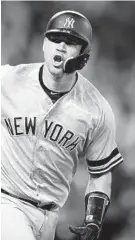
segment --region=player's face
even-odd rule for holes
[[[68,58],[75,57],[79,55],[82,45],[79,44],[78,40],[69,38],[67,38],[67,36],[54,35],[50,35],[50,36],[45,38],[44,41],[43,48],[45,61],[49,71],[51,74],[57,77],[61,77],[64,73],[63,69],[65,60]]]

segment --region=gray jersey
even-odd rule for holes
[[[75,85],[70,92],[61,97],[54,105],[51,100],[41,86],[39,80],[39,70],[42,63],[37,64],[30,64],[14,66],[4,65],[1,70],[2,82],[2,118],[1,116],[2,124],[2,188],[11,193],[19,195],[21,197],[30,199],[44,203],[55,202],[58,206],[62,207],[67,199],[73,177],[77,169],[79,161],[83,161],[87,160],[88,167],[88,171],[93,174],[97,174],[106,172],[123,161],[122,157],[118,150],[115,141],[115,128],[114,117],[110,106],[106,100],[92,84],[80,74],[78,74],[78,79]]]

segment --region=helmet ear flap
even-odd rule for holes
[[[88,45],[86,42],[85,42],[83,42],[80,53],[80,55],[84,53],[84,51],[85,53]]]
[[[87,61],[88,61],[90,57],[90,53],[85,53],[81,54],[78,56],[74,58],[70,58],[65,61],[64,66],[64,72],[68,74],[71,73],[72,73],[77,70],[81,70],[87,63]]]

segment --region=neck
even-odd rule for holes
[[[53,91],[59,92],[63,92],[70,91],[74,84],[75,84],[76,78],[76,74],[75,72],[71,74],[63,74],[62,76],[58,77],[53,75],[49,72],[47,67],[45,63],[43,69],[43,74],[42,78],[44,83],[46,86],[48,88]]]

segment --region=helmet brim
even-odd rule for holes
[[[79,35],[75,32],[69,29],[70,30],[66,29],[52,29],[47,31],[46,30],[45,35],[46,37],[52,34],[57,36],[58,35],[68,36],[68,38],[72,38],[72,40],[75,39],[76,41],[76,38],[81,45],[85,45],[85,49],[89,44],[88,38],[87,40],[86,38]]]

